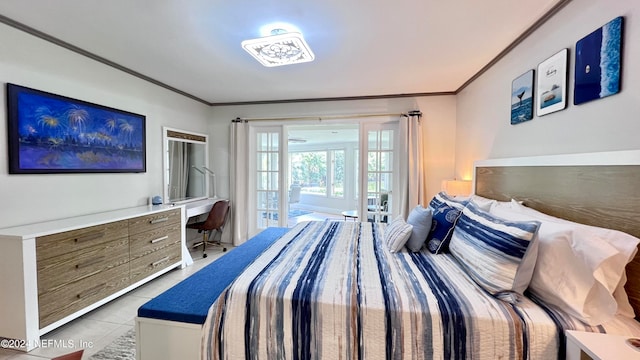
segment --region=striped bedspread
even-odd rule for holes
[[[563,328],[605,332],[604,327],[590,328],[555,310],[542,307],[526,298],[515,306],[496,299],[474,284],[451,256],[408,252],[390,253],[383,240],[385,224],[328,221],[300,223],[277,241],[253,262],[212,305],[203,332],[203,359],[515,359],[553,359],[562,356]]]

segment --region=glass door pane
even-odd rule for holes
[[[392,206],[393,202],[393,191],[396,184],[395,177],[397,173],[394,149],[396,133],[397,123],[393,124],[366,124],[364,127],[364,136],[366,136],[365,147],[361,152],[366,155],[365,163],[361,163],[364,179],[361,183],[365,186],[361,193],[366,194],[367,198],[361,200],[361,208],[365,209],[366,218],[361,219],[364,221],[389,222],[393,210]]]
[[[280,210],[280,181],[281,177],[280,170],[281,131],[267,128],[256,128],[255,133],[255,167],[256,171],[255,194],[255,199],[256,229],[262,229],[272,226],[280,226],[282,216]]]

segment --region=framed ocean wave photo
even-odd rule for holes
[[[533,106],[534,108],[533,97],[534,71],[535,70],[531,69],[513,80],[511,92],[511,124],[513,125],[533,119]]]
[[[138,173],[146,171],[145,116],[58,95],[13,84],[7,84],[8,136],[9,152],[9,174],[87,173],[121,173],[125,172]]]
[[[618,17],[576,42],[576,48],[574,96],[575,105],[617,94],[620,90],[620,83],[623,23],[623,17]]]

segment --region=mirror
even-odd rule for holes
[[[195,133],[164,127],[163,149],[164,153],[164,195],[165,203],[174,203],[194,200],[208,197],[209,191],[209,179],[210,175],[208,167],[208,152],[207,135]]]

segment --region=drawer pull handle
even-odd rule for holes
[[[97,294],[98,293],[106,286],[106,282],[102,284],[98,285],[88,289],[85,291],[76,295],[77,298],[80,299]]]
[[[167,240],[169,238],[168,234],[167,236],[159,237],[161,238],[154,239],[149,242],[152,244],[154,244],[161,241]]]
[[[151,224],[155,224],[165,222],[169,220],[169,218],[167,217],[163,217],[165,218],[160,218],[151,220],[150,223]]]
[[[157,261],[152,263],[151,266],[154,267],[155,267],[165,262],[169,261],[171,257],[169,256],[167,256]]]
[[[96,233],[88,234],[84,236],[76,238],[74,238],[74,242],[76,243],[94,240],[97,239],[98,239],[104,236],[104,233],[102,232],[98,232]]]
[[[93,265],[98,264],[104,261],[105,257],[106,256],[101,256],[91,259],[88,260],[82,263],[76,264],[75,268],[78,269]]]

